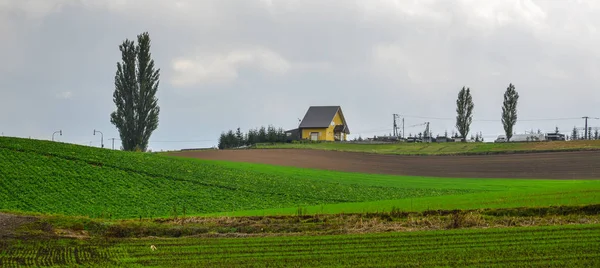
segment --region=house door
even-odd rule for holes
[[[311,132],[310,136],[312,141],[317,141],[318,139],[318,134],[320,133],[316,132]]]

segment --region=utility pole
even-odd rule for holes
[[[112,150],[114,150],[114,142],[115,138],[111,138],[112,142]]]
[[[402,133],[401,138],[403,139],[405,136],[405,131],[404,122],[404,118],[402,118]]]
[[[587,116],[583,116],[582,118],[586,119],[585,120],[585,130],[584,128],[585,136],[585,140],[588,140],[588,119],[591,117]],[[591,118],[596,119],[600,119],[600,118],[594,117]]]
[[[398,136],[398,128],[396,119],[400,116],[397,114],[393,114],[393,136],[396,137]]]
[[[427,142],[430,142],[431,140],[430,133],[429,122],[425,122],[426,126],[423,137]]]

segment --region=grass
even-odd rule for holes
[[[21,139],[0,139],[0,169],[4,171],[0,183],[0,209],[22,211],[54,213],[68,215],[84,215],[95,217],[133,218],[142,217],[167,217],[172,215],[195,214],[241,210],[313,205],[334,203],[374,201],[389,198],[401,198],[466,193],[472,191],[459,189],[440,189],[388,187],[361,185],[307,178],[299,178],[291,173],[279,175],[212,162],[159,156],[150,154],[121,152],[87,147]]]
[[[222,165],[255,171],[276,176],[295,176],[299,178],[325,181],[353,185],[375,186],[389,188],[397,187],[405,189],[430,189],[434,191],[441,191],[445,189],[462,189],[470,192],[457,194],[447,194],[418,197],[410,197],[398,199],[387,198],[382,200],[359,202],[348,202],[322,205],[302,206],[303,210],[308,214],[329,213],[356,213],[386,211],[396,208],[408,211],[421,211],[433,209],[468,209],[547,206],[560,205],[581,205],[597,203],[600,198],[600,180],[560,180],[520,179],[485,179],[418,177],[383,175],[327,171],[245,163],[234,163],[223,161],[214,161]],[[210,213],[206,215],[216,216],[289,215],[297,213],[298,206],[294,207],[251,210],[222,213]]]
[[[188,215],[224,216],[297,214],[299,209],[308,214],[388,211],[394,208],[411,211],[421,211],[433,209],[463,209],[595,204],[600,198],[600,180],[559,181],[555,180],[461,179],[389,176],[316,170],[255,164],[180,158],[152,154],[115,151],[53,142],[11,138],[0,138],[0,167],[2,171],[0,183],[0,210],[86,216],[100,218],[149,218]]]
[[[384,154],[413,155],[452,155],[487,154],[510,153],[567,151],[596,150],[600,150],[600,140],[581,140],[579,141],[562,141],[540,142],[497,143],[482,142],[454,143],[396,143],[392,144],[344,143],[325,142],[315,143],[292,143],[270,144],[258,144],[254,148],[265,149],[310,149],[373,153]]]
[[[591,224],[600,223],[600,204],[579,206],[556,206],[550,207],[462,210],[431,210],[420,212],[407,212],[395,208],[389,211],[381,212],[306,215],[302,214],[283,216],[212,217],[193,216],[173,218],[117,220],[93,219],[82,217],[41,215],[33,217],[29,216],[20,224],[7,233],[15,237],[25,239],[49,237],[108,238],[178,237],[194,236],[198,237],[233,236],[245,237],[252,236],[311,235],[374,233],[397,231],[439,230],[469,228],[496,228],[522,226],[543,226],[577,224]],[[9,222],[15,222],[21,216],[9,216]]]
[[[600,265],[600,238],[598,234],[599,224],[485,229],[472,229],[345,235],[236,238],[188,238],[168,239],[164,238],[77,240],[70,239],[28,240],[5,239],[0,241],[0,266],[9,267],[20,265],[35,266],[48,266],[52,265],[71,266],[83,265],[90,267],[122,266],[135,267],[139,266],[162,267],[234,267],[245,266],[293,267],[300,266],[314,267],[335,266],[364,267],[413,266],[503,266],[521,265],[547,267],[596,267]],[[158,250],[152,251],[149,245],[155,245]]]
[[[571,180],[481,179],[410,177],[339,172],[255,164],[180,158],[155,154],[125,152],[52,142],[0,137],[0,210],[35,216],[36,221],[28,219],[7,237],[0,238],[0,266],[86,266],[90,267],[129,266],[173,267],[302,266],[316,267],[327,266],[504,266],[521,265],[549,267],[581,266],[586,267],[600,266],[600,239],[597,235],[600,224],[600,180]],[[157,245],[157,251],[150,250],[150,245]]]

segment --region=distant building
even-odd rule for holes
[[[454,142],[454,139],[450,137],[443,136],[439,136],[435,138],[436,142],[441,143],[450,142]]]
[[[347,136],[350,132],[340,106],[310,106],[298,128],[286,131],[287,140],[293,140],[300,139],[316,141],[347,141]]]
[[[286,142],[290,142],[296,140],[300,140],[301,138],[301,133],[299,129],[298,128],[290,130],[286,131],[285,130],[286,138]]]
[[[566,134],[556,133],[547,133],[546,136],[546,140],[555,141],[564,141],[566,140],[565,135]]]

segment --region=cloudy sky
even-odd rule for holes
[[[109,139],[119,137],[108,116],[115,108],[112,100],[116,63],[120,60],[119,45],[126,38],[135,39],[137,34],[148,30],[152,40],[152,54],[162,74],[158,96],[161,109],[159,126],[152,136],[149,147],[154,150],[213,146],[222,130],[272,125],[288,129],[295,128],[310,105],[341,105],[353,136],[370,136],[391,133],[393,113],[404,115],[407,134],[422,131],[424,126],[409,127],[429,121],[434,134],[453,131],[457,92],[465,85],[471,88],[475,104],[472,131],[482,131],[488,142],[503,132],[500,120],[502,96],[509,83],[513,83],[520,95],[519,116],[515,131],[522,133],[530,129],[552,131],[556,125],[564,132],[584,125],[583,116],[600,117],[599,73],[600,69],[600,1],[591,0],[301,0],[38,0],[0,0],[0,132],[6,136],[30,137],[50,140],[54,131],[63,130],[63,136],[55,136],[59,141],[100,146],[100,137],[92,135],[94,128],[103,132],[105,145],[111,147]],[[600,120],[589,120],[591,126],[600,126]]]

